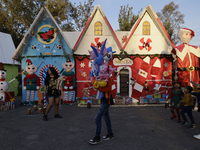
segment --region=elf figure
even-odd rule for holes
[[[174,63],[176,64],[174,68],[176,72],[175,76],[175,80],[182,83],[181,86],[183,87],[187,85],[193,86],[191,85],[193,84],[189,82],[192,81],[197,84],[199,84],[199,65],[200,49],[196,46],[190,45],[188,44],[195,35],[193,30],[187,28],[183,28],[179,31],[178,35],[180,39],[183,43],[175,48],[171,49],[170,50],[175,61]]]
[[[24,104],[34,104],[34,99],[36,91],[39,89],[39,83],[40,85],[39,77],[35,74],[34,74],[37,70],[37,66],[36,66],[33,64],[32,63],[30,59],[28,59],[25,61],[29,64],[26,67],[26,71],[27,73],[25,78],[24,79],[24,90],[27,90],[26,95],[26,101],[23,101]]]
[[[66,61],[63,65],[63,68],[66,70],[62,75],[66,76],[66,78],[63,82],[62,84],[63,88],[64,95],[63,99],[63,103],[65,104],[69,103],[73,103],[75,99],[75,92],[76,82],[75,73],[72,71],[71,71],[74,67],[74,63],[72,62],[71,61],[69,57],[68,58],[67,56]]]

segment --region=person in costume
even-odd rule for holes
[[[109,113],[109,108],[111,103],[112,105],[112,97],[111,93],[112,89],[112,77],[110,77],[108,81],[106,86],[104,87],[99,87],[99,91],[102,92],[103,92],[103,97],[101,99],[101,104],[98,112],[95,117],[96,129],[95,137],[89,140],[88,142],[93,145],[101,143],[101,141],[102,141],[100,136],[101,132],[101,118],[103,117],[104,120],[106,124],[107,128],[107,135],[103,136],[102,139],[105,140],[110,140],[114,139],[114,136],[112,132],[112,128]]]
[[[33,64],[32,63],[30,59],[28,59],[25,61],[29,64],[26,67],[26,71],[27,73],[25,78],[24,79],[24,90],[28,91],[26,93],[26,101],[23,101],[24,104],[32,104],[36,103],[34,101],[35,94],[36,92],[39,88],[40,82],[39,77],[35,74],[34,74],[37,70],[37,66],[36,66]]]
[[[185,94],[184,95],[183,100],[180,101],[180,104],[184,106],[183,107],[181,111],[181,115],[184,121],[183,120],[182,126],[185,126],[189,124],[185,115],[185,113],[187,113],[191,121],[191,126],[190,124],[189,128],[194,129],[195,127],[195,123],[192,113],[193,105],[193,101],[191,95],[192,90],[193,92],[193,88],[190,86],[186,86],[185,90]]]
[[[180,114],[179,110],[180,111],[181,108],[182,110],[182,106],[179,104],[182,99],[184,95],[184,94],[181,89],[180,85],[182,84],[178,82],[175,82],[173,91],[172,92],[172,99],[170,103],[171,104],[170,108],[171,114],[172,112],[172,117],[169,119],[174,119],[176,116],[174,111],[175,109],[178,117],[178,123],[182,122],[181,121]]]
[[[55,101],[55,116],[53,117],[58,118],[62,118],[58,113],[59,104],[61,92],[57,89],[57,80],[59,76],[57,72],[54,67],[49,67],[46,78],[45,79],[44,94],[44,98],[46,98],[46,93],[48,94],[49,105],[47,106],[46,111],[43,117],[44,122],[45,121],[48,121],[47,114],[48,116],[48,113],[52,107]],[[48,92],[46,92],[47,89],[48,86]]]
[[[171,50],[172,56],[174,57],[175,61],[175,68],[174,68],[176,73],[175,77],[177,77],[174,79],[183,84],[180,86],[184,87],[188,85],[192,86],[192,83],[189,82],[192,81],[197,84],[199,83],[199,65],[200,49],[196,46],[190,45],[188,44],[190,41],[195,35],[194,31],[190,29],[186,28],[181,28],[178,34],[178,35],[182,43],[182,44]]]
[[[63,101],[64,104],[71,103],[73,103],[75,99],[75,92],[76,82],[75,73],[72,71],[71,71],[74,67],[74,63],[72,62],[71,61],[69,57],[68,58],[67,56],[66,61],[63,65],[63,67],[66,71],[61,75],[66,76],[66,78],[62,84],[64,94]]]

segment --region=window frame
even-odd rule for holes
[[[151,33],[151,26],[149,21],[144,21],[143,23],[142,30],[142,34],[145,35],[150,35]],[[148,25],[145,25],[143,24],[148,23]],[[144,29],[144,26],[146,26],[146,29]],[[149,29],[147,29],[147,26],[149,26]],[[147,34],[147,31],[149,31],[149,34]],[[143,32],[146,31],[146,34]]]
[[[94,25],[94,35],[98,36],[102,36],[102,23],[99,21],[97,21]],[[95,25],[98,23],[100,23],[100,25]],[[96,26],[98,26],[98,29],[96,29]],[[101,26],[101,30],[99,28],[99,26]],[[96,34],[96,31],[98,31],[98,34]],[[101,31],[101,34],[99,34],[99,30],[100,32]]]

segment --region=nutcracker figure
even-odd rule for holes
[[[200,49],[199,47],[191,45],[188,44],[195,35],[193,30],[187,28],[183,28],[179,31],[178,35],[180,39],[183,43],[175,48],[172,48],[171,52],[173,57],[174,57],[174,64],[175,73],[175,80],[182,83],[181,86],[184,87],[188,85],[192,86],[192,83],[189,81],[192,81],[197,84],[199,84],[199,65]]]
[[[39,89],[39,83],[40,85],[39,77],[35,74],[34,74],[37,70],[37,66],[36,66],[33,64],[32,63],[30,59],[28,59],[25,61],[29,64],[26,67],[26,71],[27,73],[25,78],[24,79],[24,88],[23,86],[24,90],[28,91],[26,93],[26,98],[25,102],[23,99],[23,103],[26,104],[33,104],[35,103],[34,99],[36,91]]]
[[[73,103],[75,100],[75,92],[76,82],[75,73],[72,71],[71,71],[74,67],[74,63],[72,62],[71,61],[69,57],[68,58],[67,56],[66,61],[63,65],[63,67],[66,71],[61,75],[66,76],[66,78],[63,82],[62,85],[64,94],[63,101],[64,104],[71,103]]]

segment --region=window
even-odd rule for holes
[[[146,21],[143,23],[143,35],[150,35],[150,23]]]
[[[95,25],[95,35],[102,35],[102,26],[101,22],[96,22]]]

